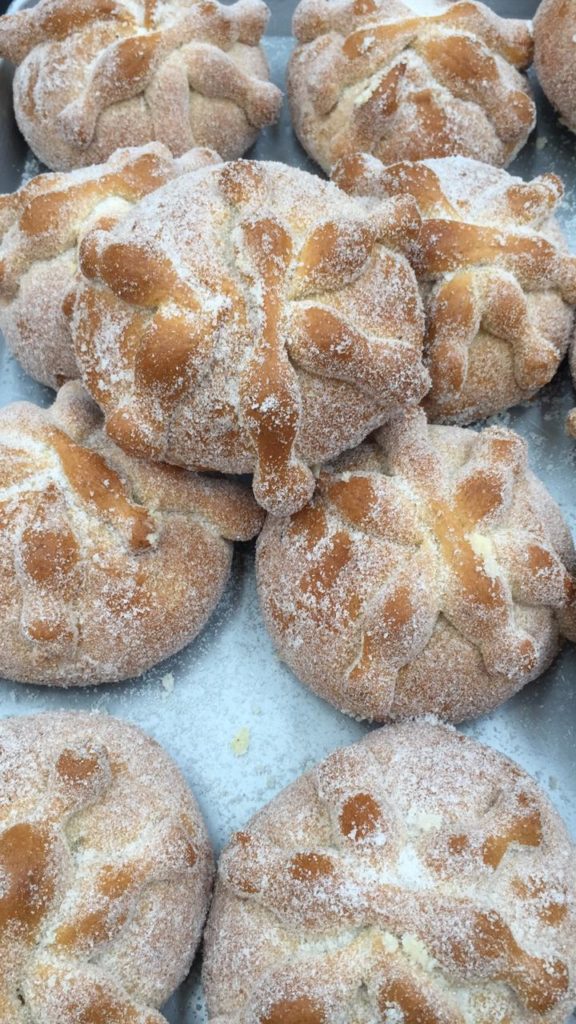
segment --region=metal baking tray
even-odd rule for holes
[[[337,747],[359,739],[371,727],[348,718],[308,691],[276,657],[259,611],[255,585],[253,545],[238,545],[231,580],[218,610],[201,635],[186,650],[132,682],[70,691],[22,685],[0,679],[0,715],[20,715],[55,709],[102,710],[136,723],[162,743],[177,761],[200,802],[217,851],[231,833],[292,780]],[[493,713],[463,726],[463,730],[512,757],[537,779],[562,814],[576,839],[576,649],[567,646],[547,673]],[[557,377],[536,399],[491,420],[513,427],[528,439],[532,465],[561,506],[571,526],[576,531],[576,442],[565,435],[564,419],[576,400],[565,363]],[[535,82],[539,111],[538,127],[511,169],[526,179],[551,170],[563,177],[567,192],[560,216],[572,248],[576,252],[576,137],[562,127]],[[0,189],[8,192],[41,169],[18,133],[12,113],[10,69],[0,62]],[[320,173],[293,137],[286,105],[279,124],[263,132],[249,157],[278,160]],[[291,49],[290,22],[297,0],[268,0],[272,13],[266,45],[274,81],[283,88],[286,62]],[[47,406],[53,394],[27,377],[0,341],[0,405],[20,398]],[[163,1010],[170,1024],[200,1024],[206,1020],[196,964],[191,976]],[[536,9],[536,0],[491,0],[498,14],[530,18]]]

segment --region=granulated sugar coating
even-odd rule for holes
[[[525,143],[535,124],[536,110],[526,78],[520,72],[531,64],[533,45],[528,22],[499,17],[486,5],[467,0],[452,3],[442,0],[301,0],[295,12],[293,25],[297,43],[288,67],[288,89],[294,128],[304,147],[327,172],[344,155],[357,150],[373,153],[385,163],[460,154],[505,167]]]
[[[248,489],[226,481],[198,477],[178,469],[139,462],[123,454],[104,434],[100,412],[77,381],[64,385],[49,413],[27,403],[12,404],[0,412],[0,674],[10,679],[58,686],[83,685],[128,679],[182,648],[200,631],[219,600],[229,576],[233,540],[248,540],[259,531],[263,518]]]
[[[260,129],[276,121],[283,96],[278,88],[268,81],[268,67],[260,42],[270,13],[262,0],[241,0],[229,7],[212,0],[96,0],[42,0],[33,9],[14,12],[0,18],[0,55],[17,66],[14,82],[14,110],[20,129],[34,153],[51,169],[64,170],[105,161],[118,147],[160,141],[178,156],[194,146],[214,146],[226,159],[240,156],[253,144]]]
[[[257,545],[257,574],[263,614],[280,656],[315,691],[349,714],[382,722],[431,712],[453,722],[481,714],[501,703],[548,668],[564,636],[576,636],[574,549],[570,532],[552,498],[528,468],[526,443],[511,431],[495,427],[476,432],[456,427],[429,426],[422,410],[412,410],[375,434],[375,438],[319,470],[317,491],[311,503],[292,518],[269,517]]]
[[[576,6],[569,0],[544,0],[539,6],[534,21],[535,59],[535,68],[541,85],[549,101],[553,104],[564,123],[571,131],[576,132]]]
[[[506,758],[442,726],[421,722],[379,729],[357,745],[340,749],[284,791],[234,836],[220,859],[217,887],[205,938],[204,980],[211,1024],[399,1024],[418,1021],[435,1024],[564,1024],[576,997],[576,861],[563,823],[531,778]]]
[[[106,715],[63,713],[3,719],[0,723],[0,1018],[3,1024],[97,1024],[162,1024],[166,1019],[156,1011],[186,976],[198,944],[209,901],[213,870],[211,849],[200,811],[180,772],[161,747],[135,727]]]
[[[0,702],[2,715],[21,715],[48,709],[105,710],[136,723],[152,735],[176,758],[200,802],[214,843],[218,848],[286,785],[338,747],[351,743],[368,732],[368,725],[346,716],[301,684],[275,654],[258,608],[251,546],[236,547],[233,571],[225,595],[200,636],[181,652],[138,679],[94,688],[61,689],[0,682]],[[576,646],[566,644],[550,670],[490,714],[467,723],[465,730],[516,760],[537,779],[576,835],[576,805],[574,789],[576,738]],[[528,440],[531,464],[556,499],[569,523],[576,529],[576,443],[564,433],[564,419],[575,399],[565,366],[537,397],[499,416],[497,425],[512,427]],[[576,237],[576,208],[573,189],[576,177],[574,136],[562,127],[535,85],[540,105],[538,128],[516,162],[514,171],[527,181],[544,172],[560,173],[568,188],[560,213],[572,246]],[[0,65],[0,99],[5,116],[3,124],[3,191],[20,186],[20,172],[37,174],[40,169],[30,157],[10,118],[11,94],[8,67]],[[44,406],[52,403],[53,395],[26,376],[0,340],[0,397],[4,403],[22,398]],[[286,108],[280,126],[262,131],[252,155],[259,160],[279,160],[313,170],[294,137]],[[170,1024],[206,1024],[197,969],[162,1010]],[[287,36],[265,39],[275,82],[281,87],[292,41]],[[273,30],[284,31],[283,19],[295,5],[293,0],[271,0]],[[236,757],[230,745],[242,729],[250,730],[250,746],[244,758]],[[532,0],[518,0],[518,16],[532,16]],[[512,10],[508,0],[493,0],[497,11]],[[168,693],[164,677],[172,673],[175,687]]]
[[[37,174],[17,191],[0,195],[0,327],[9,346],[29,374],[38,381],[55,388],[62,382],[79,377],[70,333],[62,307],[78,270],[77,246],[84,233],[98,223],[112,224],[126,213],[134,203],[173,177],[219,159],[213,151],[196,148],[176,161],[166,147],[155,142],[146,146],[118,151],[104,164],[63,174]]]
[[[503,170],[462,157],[399,163],[386,167],[374,157],[358,153],[342,159],[333,169],[333,180],[348,192],[380,200],[398,194],[409,194],[416,198],[424,223],[411,257],[422,291],[427,319],[425,358],[433,384],[423,403],[430,418],[438,421],[466,423],[491,415],[528,398],[551,380],[565,355],[574,329],[574,307],[576,303],[576,257],[569,254],[554,213],[564,194],[563,184],[555,174],[545,174],[527,183]]]
[[[78,282],[71,324],[83,380],[105,413],[107,433],[129,453],[186,466],[234,473],[253,472],[255,498],[270,511],[284,514],[302,507],[313,493],[314,479],[310,467],[359,442],[373,428],[424,396],[430,381],[421,361],[424,321],[416,279],[404,255],[420,226],[415,202],[409,195],[375,203],[347,196],[334,185],[283,164],[236,161],[184,175],[148,196],[112,230],[96,229],[86,234],[79,250],[83,279]]]

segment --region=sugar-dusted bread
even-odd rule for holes
[[[309,467],[360,441],[368,432],[401,409],[420,400],[430,384],[422,363],[423,315],[416,279],[403,253],[420,228],[415,201],[409,196],[375,203],[349,197],[332,184],[283,164],[237,161],[182,176],[147,197],[114,228],[87,232],[79,249],[82,275],[70,313],[76,353],[86,385],[105,413],[108,434],[130,453],[185,466],[235,473],[253,472],[256,499],[271,512],[287,513],[302,507],[312,494],[315,479]]]
[[[576,388],[576,337],[573,337],[570,347],[569,354],[569,365],[573,384]],[[566,425],[568,433],[575,437],[576,437],[576,408],[571,410],[568,416]]]
[[[461,154],[499,166],[507,165],[525,143],[535,123],[536,111],[526,78],[519,72],[532,62],[532,37],[528,22],[499,17],[482,3],[462,0],[301,0],[294,15],[294,33],[298,41],[289,65],[288,88],[293,124],[304,147],[327,172],[340,157],[358,149],[373,153],[385,163]]]
[[[213,870],[211,849],[200,811],[178,768],[160,746],[133,725],[104,715],[60,712],[0,720],[0,1020],[6,1024],[167,1024],[157,1011],[187,974],[199,940],[209,900]]]
[[[232,555],[232,541],[252,538],[261,527],[261,513],[248,490],[237,485],[135,460],[118,449],[103,432],[100,412],[76,381],[63,386],[48,412],[27,403],[13,403],[0,413],[0,676],[19,681],[62,686],[109,682],[135,676],[187,644],[200,630],[217,604],[228,578]]]
[[[413,248],[412,261],[422,289],[427,315],[426,359],[433,385],[423,404],[432,420],[468,423],[507,408],[530,397],[551,380],[565,354],[573,332],[576,297],[576,257],[569,254],[554,213],[565,189],[555,174],[545,174],[527,183],[503,170],[460,157],[384,166],[368,154],[352,154],[334,167],[334,180],[353,195],[372,196],[377,203],[392,195],[411,195],[417,200],[424,226]]]
[[[68,326],[62,307],[78,268],[77,246],[84,233],[98,223],[111,224],[121,217],[142,197],[180,174],[219,160],[216,152],[195,148],[176,161],[166,147],[156,142],[145,146],[117,151],[107,162],[93,167],[62,173],[41,174],[13,193],[0,195],[0,327],[10,348],[29,374],[42,383],[53,387],[79,376]]]
[[[177,157],[196,145],[216,148],[226,159],[240,156],[255,140],[260,129],[276,120],[282,99],[281,91],[268,81],[268,67],[260,42],[270,12],[262,0],[240,0],[228,7],[214,0],[41,0],[35,7],[0,17],[0,55],[17,65],[14,81],[14,105],[17,122],[33,152],[51,169],[64,170],[105,161],[117,148],[162,141]]]
[[[564,1024],[576,1001],[576,857],[563,823],[535,782],[506,757],[445,727],[423,723],[409,723],[372,732],[360,743],[337,751],[282,792],[234,837],[221,857],[215,896],[205,936],[204,981],[212,1024]]]
[[[576,71],[575,50],[576,24],[576,7],[571,0],[542,0],[534,17],[535,66],[539,81],[547,97],[560,114],[563,122],[571,131],[576,132]]]
[[[546,669],[557,652],[562,634],[575,636],[573,571],[576,563],[570,532],[552,498],[528,468],[526,443],[512,431],[492,426],[479,433],[464,428],[427,425],[423,410],[410,410],[364,444],[318,471],[318,487],[313,501],[293,518],[268,518],[258,543],[257,572],[262,611],[280,656],[306,684],[348,714],[381,721],[429,713],[457,722],[497,706]]]

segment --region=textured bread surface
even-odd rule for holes
[[[433,384],[423,404],[433,420],[466,423],[494,414],[531,397],[553,378],[573,336],[576,298],[576,257],[570,255],[554,214],[565,190],[558,176],[547,173],[527,183],[505,171],[462,157],[399,163],[387,167],[369,154],[352,154],[337,163],[332,176],[339,186],[352,194],[382,200],[397,194],[415,197],[424,223],[410,257],[422,288],[427,320],[425,358]]]
[[[110,225],[119,219],[142,197],[178,175],[219,159],[212,150],[194,149],[176,161],[166,147],[157,142],[145,146],[119,150],[105,163],[64,173],[41,174],[13,193],[0,195],[0,327],[10,348],[28,373],[43,384],[56,388],[64,381],[79,376],[67,321],[62,308],[78,268],[77,247],[84,233],[99,222]]]
[[[374,731],[360,743],[337,751],[279,795],[232,838],[220,861],[216,892],[205,937],[204,981],[212,1024],[550,1024],[564,1024],[576,1000],[576,892],[574,851],[562,821],[531,778],[505,757],[445,727],[424,723],[410,723]]]
[[[542,0],[534,17],[535,67],[539,81],[547,97],[560,114],[562,121],[571,131],[576,132],[576,46],[575,42],[576,30],[576,9],[571,0]]]
[[[34,153],[52,170],[65,170],[106,160],[117,148],[161,141],[177,157],[196,145],[216,148],[225,159],[240,156],[255,140],[260,129],[276,120],[282,100],[281,91],[268,81],[268,67],[260,42],[270,12],[262,0],[239,0],[230,7],[211,0],[41,0],[34,8],[0,17],[0,55],[18,65],[14,79],[14,108],[19,127]]]
[[[104,435],[101,414],[77,381],[63,385],[51,410],[45,411],[27,403],[14,403],[0,413],[0,675],[13,680],[65,686],[109,682],[135,676],[181,648],[198,633],[217,604],[229,576],[233,540],[247,540],[257,534],[263,518],[248,489],[226,481],[200,477],[175,468],[151,465],[128,457]]]
[[[423,411],[414,409],[381,430],[371,440],[319,470],[317,491],[311,503],[293,518],[268,518],[258,543],[257,576],[263,614],[279,654],[300,679],[349,715],[381,721],[431,713],[455,722],[494,708],[546,669],[556,654],[562,634],[574,637],[574,550],[570,533],[555,503],[528,468],[526,442],[510,430],[492,427],[478,433],[460,427],[428,426]]]
[[[0,721],[0,1021],[4,1024],[162,1024],[166,1019],[156,1011],[186,976],[199,940],[209,900],[213,870],[211,849],[200,811],[180,772],[162,748],[133,725],[104,715],[59,712]]]
[[[573,338],[570,346],[569,355],[569,366],[573,384],[576,388],[576,338]],[[576,438],[576,409],[572,409],[568,415],[567,420],[567,432]]]
[[[181,176],[145,198],[113,229],[96,228],[85,235],[80,250],[81,272],[70,316],[76,351],[85,384],[105,413],[108,435],[131,453],[184,466],[236,473],[253,472],[256,499],[271,512],[287,513],[303,506],[315,487],[310,465],[334,456],[404,407],[419,402],[430,384],[422,363],[423,315],[416,279],[403,253],[420,228],[415,201],[407,195],[378,203],[349,197],[332,184],[282,164],[239,161]]]
[[[536,121],[536,110],[525,76],[519,72],[531,63],[533,46],[529,22],[499,17],[484,4],[462,0],[301,0],[293,18],[297,44],[289,65],[288,90],[294,127],[304,147],[327,172],[340,157],[359,149],[372,153],[386,163],[460,154],[505,167],[525,143]]]

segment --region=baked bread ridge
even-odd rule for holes
[[[303,146],[327,173],[338,159],[355,150],[371,151],[385,163],[462,154],[502,167],[512,161],[527,139],[536,122],[536,109],[526,77],[519,72],[532,62],[533,42],[529,22],[498,17],[490,8],[473,0],[427,0],[426,4],[413,0],[301,0],[294,15],[293,28],[297,41],[288,69],[288,94],[294,128]]]
[[[428,425],[420,408],[397,418],[369,441],[320,469],[316,494],[309,505],[292,518],[268,517],[257,545],[256,571],[262,612],[280,658],[314,691],[353,717],[384,721],[430,713],[452,722],[474,717],[500,704],[550,666],[563,636],[575,638],[574,549],[570,533],[555,502],[528,468],[526,442],[510,430],[492,426],[477,433],[467,428]]]
[[[576,299],[576,257],[570,254],[554,213],[564,194],[563,184],[555,174],[544,174],[527,183],[498,168],[460,157],[400,163],[387,167],[368,154],[352,154],[338,163],[332,172],[337,185],[354,195],[372,196],[378,201],[395,194],[412,195],[418,203],[424,226],[414,244],[411,259],[422,289],[427,319],[425,357],[433,384],[423,404],[432,420],[465,424],[483,418],[530,398],[554,376],[573,336]]]
[[[361,742],[336,751],[278,795],[232,838],[220,859],[215,894],[204,939],[204,982],[211,1024],[386,1024],[407,1021],[446,1024],[564,1024],[576,1000],[576,884],[574,849],[561,818],[533,780],[508,758],[446,727],[421,720],[372,731]]]
[[[85,235],[80,250],[80,275],[70,313],[77,358],[87,388],[104,411],[109,435],[132,454],[185,466],[234,473],[254,472],[254,492],[260,504],[275,514],[300,508],[310,498],[315,480],[309,467],[354,444],[404,406],[419,402],[430,384],[422,363],[423,314],[416,280],[404,252],[420,226],[414,199],[400,196],[376,205],[348,196],[335,186],[299,169],[272,162],[237,161],[178,178],[141,201],[131,215],[110,230],[95,229]]]
[[[537,9],[534,19],[534,40],[535,44],[534,63],[539,82],[550,103],[556,108],[564,125],[576,133],[576,70],[574,64],[574,37],[576,33],[576,12],[573,5],[565,0],[542,0]]]
[[[282,100],[281,91],[268,80],[268,66],[260,41],[270,13],[263,0],[239,0],[230,7],[213,0],[41,0],[34,8],[0,17],[0,55],[17,65],[14,81],[14,105],[17,122],[32,151],[49,167],[59,171],[101,162],[121,146],[163,142],[177,157],[197,145],[215,148],[225,158],[238,157],[251,146],[261,128],[276,121]]]
[[[232,556],[232,540],[250,540],[262,526],[262,514],[247,488],[228,481],[199,477],[175,468],[136,461],[121,451],[104,434],[101,414],[77,381],[62,387],[52,408],[46,411],[27,403],[13,403],[0,411],[0,634],[0,675],[15,681],[64,686],[112,682],[137,675],[184,647],[201,630],[218,602],[228,580]]]
[[[77,273],[77,245],[83,234],[98,222],[110,224],[122,216],[142,197],[178,175],[220,161],[218,154],[208,149],[194,149],[177,160],[160,142],[118,150],[103,164],[64,173],[48,173],[37,176],[13,193],[0,195],[0,327],[10,349],[28,373],[43,384],[56,388],[65,381],[79,376],[68,325],[61,307]]]
[[[0,1020],[5,1024],[77,1024],[91,1020],[117,1024],[165,1024],[165,1018],[157,1011],[187,974],[200,938],[209,902],[213,872],[212,851],[200,810],[178,767],[156,742],[132,724],[99,713],[56,712],[0,720],[0,957]]]

